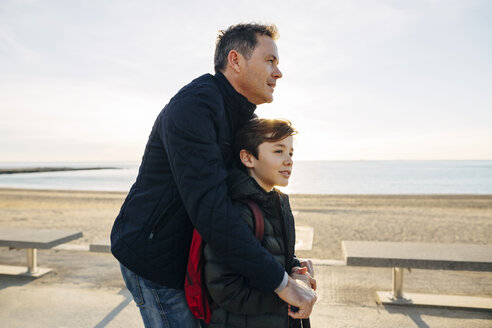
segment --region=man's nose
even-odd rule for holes
[[[275,71],[273,72],[273,76],[277,79],[281,78],[283,75],[282,73],[276,65],[275,67]]]

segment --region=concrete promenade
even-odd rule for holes
[[[0,327],[11,327],[143,327],[138,311],[123,283],[116,260],[109,254],[83,251],[53,250],[42,250],[38,255],[40,264],[52,267],[54,271],[40,278],[35,279],[24,277],[0,275]],[[349,267],[337,265],[336,261],[325,261],[330,265],[324,264],[315,266],[319,298],[311,318],[312,327],[465,327],[492,327],[492,313],[484,311],[471,311],[430,308],[415,308],[377,305],[375,301],[375,291],[389,289],[391,285],[391,271],[386,268]],[[492,277],[491,273],[420,270],[413,270],[406,274],[406,290],[465,295],[492,296]],[[0,248],[0,263],[23,265],[24,252]]]

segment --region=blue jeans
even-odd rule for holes
[[[134,273],[120,263],[121,272],[126,285],[140,311],[144,324],[146,328],[199,328],[201,324],[199,320],[194,317],[188,307],[184,291],[170,288],[157,284],[145,279]]]

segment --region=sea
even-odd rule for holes
[[[382,195],[401,194],[492,194],[492,160],[465,161],[457,160],[453,161],[295,161],[289,186],[280,188],[283,192],[295,194],[378,194]],[[127,192],[134,182],[138,172],[139,162],[78,162],[30,163],[0,163],[0,169],[13,168],[46,167],[70,167],[74,168],[93,167],[112,167],[108,169],[30,173],[0,174],[0,188],[16,188],[68,190],[115,191]]]

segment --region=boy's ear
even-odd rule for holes
[[[243,148],[240,152],[239,157],[240,155],[240,159],[243,165],[248,168],[253,168],[254,166],[254,162],[253,158],[254,156],[246,150],[244,149]]]

